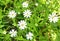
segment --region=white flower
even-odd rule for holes
[[[38,3],[35,3],[35,6],[38,6]]]
[[[21,30],[25,29],[27,24],[24,20],[22,20],[18,22],[18,25]]]
[[[13,10],[9,12],[8,17],[11,18],[15,18],[16,16],[16,12]]]
[[[48,17],[50,22],[52,22],[56,23],[58,21],[58,17],[54,11],[53,13],[48,16],[50,17]]]
[[[23,1],[22,6],[27,8],[28,6],[28,2],[26,2],[28,1],[24,2]]]
[[[17,34],[17,30],[16,32],[13,28],[9,33],[11,37],[15,37]]]
[[[29,18],[31,15],[31,11],[29,10],[25,10],[23,13],[24,17]]]
[[[4,34],[8,33],[4,30],[3,33]]]
[[[29,41],[29,39],[32,40],[33,36],[33,35],[30,31],[27,35],[26,33],[26,37]]]

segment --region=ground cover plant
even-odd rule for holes
[[[0,41],[60,41],[60,0],[0,0]]]

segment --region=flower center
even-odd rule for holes
[[[21,26],[24,26],[24,24],[21,24]]]
[[[14,15],[13,13],[12,16]]]

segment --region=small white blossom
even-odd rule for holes
[[[25,29],[27,24],[26,21],[22,20],[18,22],[18,25],[21,30]]]
[[[13,28],[9,33],[11,37],[15,37],[17,34],[17,30],[16,32]]]
[[[53,13],[48,16],[50,17],[48,17],[50,22],[52,22],[56,23],[58,21],[58,17],[54,11]]]
[[[31,15],[31,11],[29,10],[25,10],[23,13],[24,17],[29,18]]]
[[[35,6],[38,6],[38,3],[35,3]]]
[[[26,33],[26,37],[28,40],[32,40],[33,36],[33,35],[30,31],[27,35]]]
[[[4,30],[3,33],[4,34],[8,33]]]
[[[16,12],[13,10],[9,12],[8,17],[11,18],[15,18],[16,16]]]
[[[26,2],[28,1],[24,2],[23,1],[22,6],[27,8],[28,6],[28,2]]]

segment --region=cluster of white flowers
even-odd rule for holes
[[[13,28],[9,33],[11,36],[12,37],[18,36],[17,35],[17,30],[16,32]]]
[[[54,11],[53,13],[48,15],[50,16],[48,17],[50,22],[52,22],[56,23],[58,21],[58,17],[56,13]],[[24,30],[27,26],[27,22],[24,20],[22,20],[18,22],[19,29]],[[32,14],[31,10],[28,9],[23,12],[23,16],[26,18],[30,18]],[[16,13],[14,10],[11,10],[8,15],[9,18],[15,18],[17,14]],[[17,36],[17,30],[16,32],[13,28],[9,33],[11,37],[13,37]],[[26,37],[28,40],[32,40],[33,39],[33,35],[30,31],[27,35],[26,33]],[[27,8],[29,3],[28,2],[27,0],[26,2],[24,2],[22,3],[22,7],[23,7]],[[38,3],[35,3],[35,6],[38,6]],[[4,31],[3,34],[6,34],[6,31]],[[52,36],[54,37],[53,33]],[[48,1],[47,4],[49,4]],[[20,14],[20,12],[17,13]],[[36,26],[38,25],[36,24],[35,24]]]
[[[27,24],[25,20],[22,20],[18,22],[19,29],[23,30],[24,29],[25,29]],[[24,17],[29,18],[31,15],[31,11],[29,10],[25,10],[23,13]],[[13,10],[9,12],[8,17],[11,18],[15,18],[17,14],[15,14],[17,13]],[[17,30],[16,32],[13,28],[9,33],[11,37],[15,37],[17,34]],[[30,33],[26,35],[27,39],[30,39],[31,41],[33,34],[29,32]],[[25,6],[27,9],[28,6],[28,2],[26,1],[27,2],[23,2],[22,6],[23,5],[24,8]],[[5,34],[6,34],[5,30],[4,33]]]
[[[50,22],[52,22],[56,23],[58,21],[58,17],[56,13],[54,11],[53,13],[48,15],[50,16],[48,17]]]
[[[18,22],[18,25],[21,30],[25,29],[27,24],[24,20],[22,20]]]
[[[18,22],[19,29],[24,30],[26,28],[27,24],[25,20],[22,20]],[[26,18],[30,18],[32,14],[31,10],[28,9],[23,12],[23,16]],[[13,19],[14,18],[15,18],[17,14],[16,13],[14,10],[11,10],[8,15],[8,17]],[[16,32],[13,28],[9,33],[11,37],[15,37],[17,34],[17,30]],[[32,40],[32,37],[33,35],[30,31],[27,35],[26,33],[26,38]],[[29,1],[26,1],[22,3],[22,7],[27,8],[29,3],[27,2]],[[38,3],[35,3],[35,6],[38,6]],[[5,34],[6,34],[5,30],[4,33]],[[18,14],[20,14],[19,11]]]

